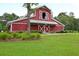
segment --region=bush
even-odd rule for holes
[[[32,30],[31,33],[42,33],[42,31]]]
[[[17,32],[19,33],[15,32],[17,33],[12,32],[14,33],[8,32],[1,32],[0,35],[0,39],[4,40],[9,39],[20,39],[24,40],[35,39],[39,39],[40,38],[40,34],[38,33],[28,33],[26,32],[24,33],[25,32],[21,33]]]
[[[34,39],[39,39],[40,38],[40,34],[38,33],[20,33],[18,34],[18,38],[19,38],[23,40],[27,40]]]
[[[0,33],[0,39],[4,40],[9,39],[13,38],[12,37],[11,35],[5,32],[1,32],[3,33]]]
[[[34,39],[39,39],[40,38],[40,34],[38,33],[20,33],[16,36],[19,36],[17,37],[23,40],[27,40]]]
[[[38,33],[32,33],[30,38],[33,39],[39,39],[40,38],[40,34]]]
[[[30,39],[30,34],[26,33],[21,33],[20,36],[21,39],[24,40]]]
[[[68,33],[77,33],[79,31],[71,30],[66,30],[63,32]]]
[[[56,32],[59,33],[67,33],[67,31],[65,29],[64,31]]]
[[[72,30],[63,30],[65,31],[56,32],[59,33],[78,33],[78,31]]]
[[[13,38],[20,38],[20,33],[12,33]]]

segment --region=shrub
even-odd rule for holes
[[[13,38],[25,40],[30,38],[30,37],[29,33],[24,32],[26,33],[22,32],[24,33],[18,32],[14,33],[12,33]]]
[[[42,31],[32,30],[31,33],[42,33]]]
[[[38,33],[20,33],[20,37],[22,40],[26,40],[35,39],[39,39],[40,38],[40,34]]]
[[[30,38],[33,39],[39,39],[40,38],[40,34],[38,33],[32,33]]]
[[[39,33],[37,33],[37,37],[35,38],[40,39],[40,37],[41,37]]]
[[[65,31],[56,32],[59,33],[67,33],[67,31],[63,30]]]
[[[3,33],[0,33],[0,39],[6,40],[7,39],[11,39],[13,37],[11,35],[5,32],[1,32]]]
[[[30,39],[30,34],[26,33],[21,33],[20,36],[21,39],[24,40]]]
[[[78,33],[78,31],[70,30],[63,30],[65,31],[56,32],[59,33]]]
[[[79,31],[71,30],[64,30],[64,33],[77,33]]]
[[[20,38],[20,33],[12,33],[13,38]]]
[[[30,33],[24,32],[26,33],[22,32],[24,33],[19,33],[15,32],[17,33],[12,32],[14,33],[8,32],[1,32],[0,35],[0,39],[6,40],[7,39],[15,39],[13,38],[18,39],[26,40],[33,39],[39,39],[40,38],[40,34],[38,33]]]

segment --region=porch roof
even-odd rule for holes
[[[44,21],[38,20],[32,20],[31,18],[30,23],[35,23],[46,24],[56,24],[58,23],[51,21],[53,22],[48,21]]]

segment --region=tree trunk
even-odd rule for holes
[[[30,34],[30,19],[31,11],[29,9],[27,13],[28,25],[28,31]]]

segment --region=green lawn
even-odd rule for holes
[[[28,56],[26,55],[31,56],[79,56],[79,34],[77,33],[72,33],[64,34],[66,33],[60,34],[62,33],[56,33],[58,34],[48,35],[42,34],[41,36],[43,37],[39,40],[26,41],[20,42],[0,42],[0,55],[3,56]]]

